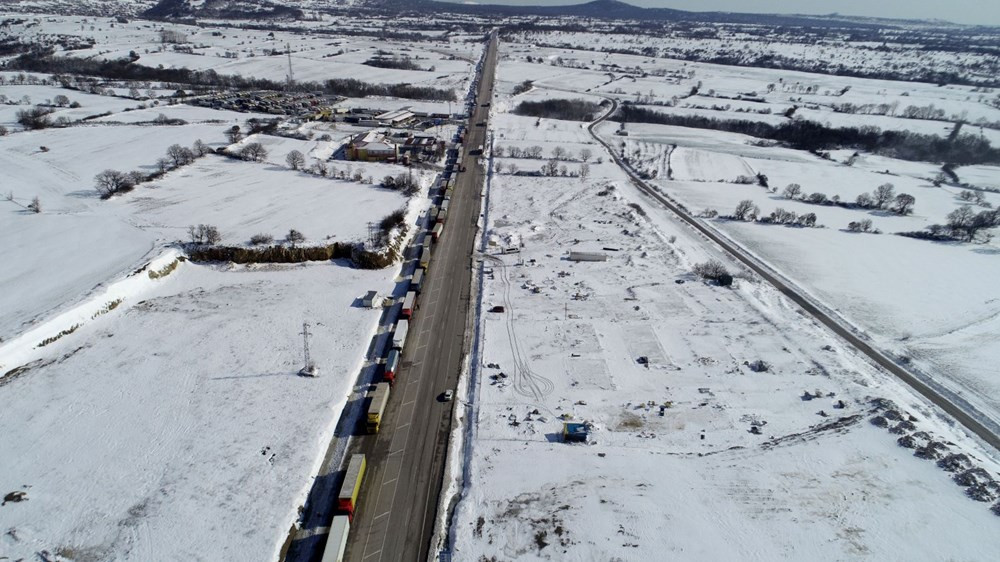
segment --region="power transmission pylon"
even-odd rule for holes
[[[303,337],[304,363],[304,367],[299,372],[299,376],[305,376],[314,377],[318,375],[318,369],[311,359],[309,347],[309,338],[312,334],[309,331],[309,324],[304,321],[303,324],[303,329],[301,333]]]

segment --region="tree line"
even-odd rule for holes
[[[909,161],[946,162],[963,165],[978,164],[1000,164],[1000,149],[993,148],[988,140],[974,135],[962,134],[949,138],[903,131],[883,131],[876,127],[861,127],[831,128],[812,121],[800,120],[786,122],[776,126],[767,123],[745,120],[727,120],[691,115],[674,115],[626,104],[618,109],[613,119],[622,123],[631,122],[652,123],[738,133],[785,143],[793,148],[811,151],[851,148]]]
[[[597,116],[600,108],[598,104],[580,99],[549,99],[540,101],[523,101],[513,110],[515,114],[534,117],[580,121],[593,121]]]
[[[153,81],[220,89],[245,90],[287,90],[287,85],[283,82],[260,78],[220,74],[211,69],[202,71],[185,68],[155,68],[135,63],[129,58],[110,60],[93,60],[53,56],[49,52],[24,54],[8,62],[6,69],[59,74],[75,74],[93,76],[114,80]],[[294,89],[304,91],[322,91],[327,94],[351,97],[386,96],[410,99],[425,99],[443,101],[456,101],[454,90],[400,83],[396,84],[373,84],[350,78],[335,78],[321,82],[295,82]]]

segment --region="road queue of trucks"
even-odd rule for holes
[[[409,321],[405,319],[401,319],[396,324],[392,338],[392,349],[402,350],[403,349],[408,332]]]

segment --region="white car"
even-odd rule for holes
[[[454,395],[454,394],[453,390],[449,389],[445,390],[442,396],[443,401],[448,402],[452,400]]]

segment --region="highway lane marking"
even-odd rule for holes
[[[390,484],[398,480],[398,477],[397,477],[390,480],[386,481],[383,482],[382,485],[383,486]],[[381,517],[381,515],[375,518],[378,519],[378,517]]]

